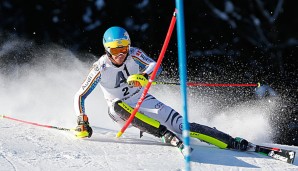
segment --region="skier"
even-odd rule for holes
[[[74,104],[75,112],[78,117],[77,123],[78,123],[76,136],[80,138],[92,137],[92,129],[89,124],[88,118],[85,112],[85,107],[84,102],[86,98],[93,90],[98,83],[102,90],[108,105],[108,113],[112,120],[123,126],[133,110],[141,96],[148,79],[152,73],[156,62],[149,57],[141,49],[131,46],[131,42],[128,34],[126,30],[118,26],[114,26],[106,30],[103,36],[103,44],[106,53],[100,57],[98,61],[94,63],[88,75],[78,91],[75,95],[74,100]],[[176,111],[158,100],[150,94],[147,94],[143,102],[131,124],[142,132],[145,132],[161,138],[165,142],[177,147],[183,151],[183,144],[178,135],[182,134],[182,116]],[[195,123],[190,123],[190,137],[196,138],[200,140],[224,149],[227,148],[245,151],[248,145],[248,141],[241,138],[234,138],[227,134],[213,128]],[[159,68],[157,75],[161,72],[162,68]]]

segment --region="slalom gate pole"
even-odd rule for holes
[[[176,0],[177,16],[177,26],[178,46],[178,55],[179,71],[179,75],[181,82],[180,86],[182,102],[183,114],[183,127],[182,125],[183,130],[182,133],[184,146],[186,153],[184,154],[185,164],[185,169],[186,171],[190,171],[190,136],[189,138],[190,131],[188,119],[187,98],[187,84],[186,86],[187,78],[187,73],[186,64],[187,66],[186,57],[185,34],[184,17],[184,9],[183,0]]]
[[[185,84],[189,87],[259,87],[261,86],[260,83],[255,84],[251,83],[244,83],[240,84],[236,83],[238,84],[232,83],[200,83],[192,82],[188,82]],[[151,84],[155,85],[157,84],[166,85],[181,85],[180,83],[170,82],[154,82]]]
[[[116,137],[118,138],[123,134],[134,118],[142,103],[145,98],[148,91],[153,81],[160,66],[162,61],[168,45],[174,28],[176,20],[176,10],[173,14],[169,28],[160,54],[158,58],[158,60],[152,74],[151,75],[147,84],[146,87],[145,87],[140,99],[139,100],[131,114],[131,115],[122,128],[117,134]]]
[[[32,125],[42,127],[55,129],[65,131],[73,131],[76,129],[74,128],[66,128],[49,125],[47,125],[31,122],[27,121],[14,118],[6,116],[7,115],[2,114],[1,116],[0,114],[0,119],[2,118],[11,120],[23,123]]]

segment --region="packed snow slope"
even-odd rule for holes
[[[171,171],[184,169],[184,159],[180,152],[175,148],[161,143],[159,139],[147,134],[140,139],[138,130],[130,128],[118,139],[114,137],[120,129],[107,115],[107,105],[98,86],[86,101],[86,111],[89,117],[90,123],[94,131],[93,137],[85,139],[76,139],[72,132],[62,131],[23,123],[6,119],[0,119],[0,170],[7,171],[18,170],[22,171],[49,170],[96,170],[138,170]],[[55,47],[54,49],[43,50],[35,56],[40,56],[32,64],[13,67],[10,74],[0,74],[0,113],[15,118],[41,124],[72,128],[76,126],[76,118],[73,108],[73,97],[88,73],[91,63],[84,63],[76,59],[75,55],[64,49]],[[239,136],[256,143],[266,145],[292,149],[298,152],[298,147],[275,144],[271,141],[272,130],[268,118],[276,105],[274,101],[248,102],[217,111],[215,104],[205,102],[213,100],[193,93],[189,99],[189,118],[191,122],[196,122],[217,128],[233,136]],[[191,143],[194,150],[191,157],[191,170],[298,170],[297,158],[293,165],[279,161],[254,153],[223,150],[192,139]],[[149,92],[165,103],[171,106],[178,111],[181,111],[179,87],[171,86],[153,86]],[[90,59],[94,58],[90,54]],[[198,92],[203,91],[198,88]]]

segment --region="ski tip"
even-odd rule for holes
[[[269,147],[260,145],[256,145],[255,152],[262,154],[281,161],[286,162],[290,164],[293,164],[295,158],[296,152],[292,150],[280,149],[282,148],[276,147]]]
[[[4,114],[0,114],[0,119],[3,119],[4,118]]]

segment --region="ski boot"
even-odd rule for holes
[[[180,138],[170,131],[168,129],[161,138],[164,143],[171,144],[173,146],[178,147],[178,148],[183,155],[186,156],[188,152],[184,145],[182,140],[180,140]],[[190,151],[191,153],[193,149],[190,146]]]
[[[242,151],[247,151],[249,143],[248,141],[244,139],[239,137],[236,137],[233,139],[232,140],[228,146],[228,148],[237,150]]]
[[[183,144],[182,140],[173,133],[172,132],[167,130],[162,137],[161,136],[163,142],[169,144],[171,144],[173,146],[178,147],[178,148],[182,146]]]

